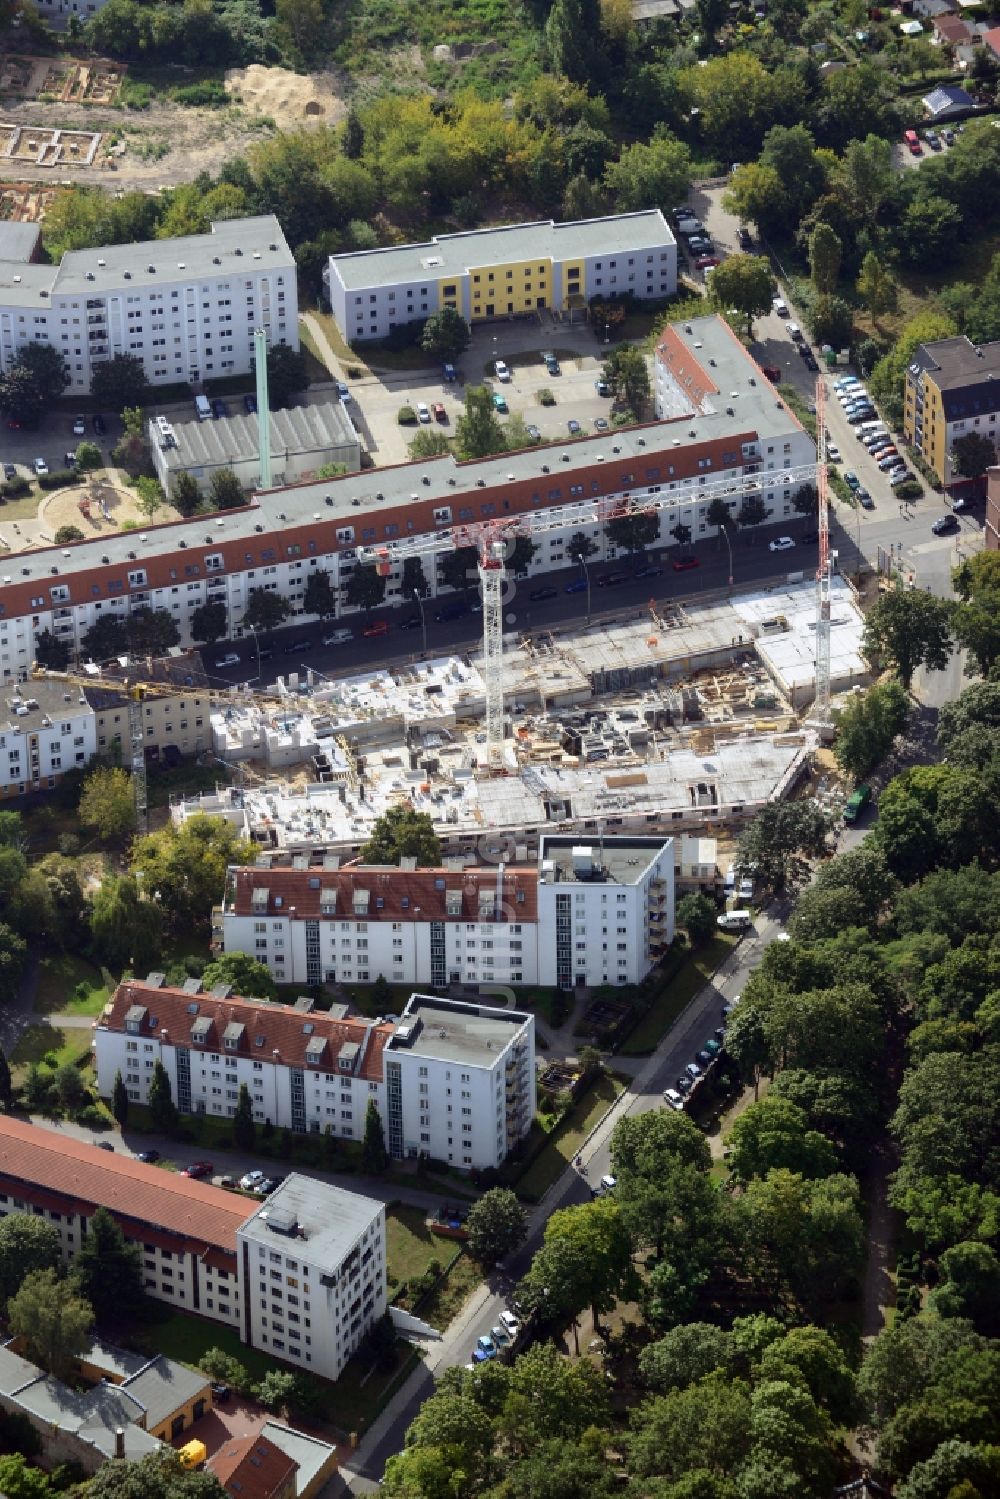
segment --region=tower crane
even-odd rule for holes
[[[654,515],[692,503],[765,494],[768,490],[816,481],[815,463],[788,469],[721,474],[674,482],[667,486],[650,486],[641,493],[627,491],[608,497],[594,497],[523,514],[454,526],[431,535],[418,535],[357,548],[358,561],[374,565],[381,576],[388,576],[394,565],[410,558],[429,557],[452,549],[475,548],[479,559],[478,569],[483,605],[483,674],[486,696],[486,766],[491,772],[502,768],[504,747],[503,640],[502,615],[508,546],[519,536],[534,538],[552,531],[640,515]],[[827,636],[827,697],[829,677],[829,645]]]
[[[816,383],[817,465],[818,518],[819,555],[816,576],[817,583],[816,654],[815,664],[816,684],[814,716],[819,725],[828,725],[830,720],[831,668],[831,618],[832,566],[829,541],[829,510],[828,479],[825,451],[826,438],[825,415],[826,394],[824,381],[820,376]]]

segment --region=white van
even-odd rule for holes
[[[860,440],[864,442],[869,438],[878,435],[887,435],[887,428],[884,422],[876,420],[872,420],[861,424],[856,428],[856,432]]]
[[[194,397],[197,416],[202,421],[212,419],[212,411],[210,403],[207,397],[203,394],[199,394]]]
[[[324,646],[332,646],[345,644],[353,640],[354,636],[353,631],[348,628],[338,628],[322,636],[321,644]]]
[[[738,909],[723,913],[717,917],[717,925],[721,930],[729,932],[744,932],[752,927],[752,916],[750,911],[746,909]]]

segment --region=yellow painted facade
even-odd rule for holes
[[[551,259],[496,264],[468,269],[471,320],[520,314],[552,306],[553,269]]]
[[[177,1407],[171,1414],[150,1430],[152,1435],[164,1442],[169,1443],[189,1428],[204,1415],[212,1411],[212,1396],[210,1384],[207,1380],[204,1386],[194,1397]]]
[[[907,375],[904,398],[903,432],[908,442],[914,445],[942,483],[948,482],[945,468],[949,445],[948,435],[940,390],[929,372],[924,372],[922,384],[922,404],[920,400],[920,388],[911,376]]]
[[[586,282],[584,264],[582,260],[572,260],[562,263],[562,311],[574,306],[583,305],[585,298],[584,290]]]

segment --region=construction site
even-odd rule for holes
[[[101,132],[52,129],[0,120],[0,160],[18,165],[50,168],[92,165],[101,141]]]
[[[0,92],[8,101],[13,100],[103,105],[113,104],[117,99],[126,70],[125,65],[105,59],[78,60],[67,57],[42,57],[26,55],[9,55],[0,59]]]
[[[503,641],[503,734],[498,760],[487,775],[487,686],[480,655],[444,658],[332,680],[312,671],[279,679],[264,702],[236,688],[211,717],[213,753],[234,772],[236,783],[172,807],[176,821],[200,812],[223,815],[262,848],[308,855],[321,848],[345,856],[358,853],[379,814],[403,803],[430,814],[449,855],[466,856],[512,842],[530,858],[542,831],[605,829],[717,834],[750,818],[768,801],[787,794],[811,766],[822,728],[801,721],[816,695],[816,584],[798,581],[670,612],[608,621],[561,634]],[[836,577],[830,593],[831,690],[842,695],[869,680],[860,649],[863,617],[848,583]]]

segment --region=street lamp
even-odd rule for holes
[[[587,614],[586,621],[587,627],[591,622],[591,582],[589,570],[586,559],[581,551],[581,553],[576,554],[575,560],[580,563],[584,571],[586,582],[587,604]]]
[[[731,543],[728,533],[728,527],[724,525],[719,528],[723,537],[726,542],[729,559],[729,569],[728,586],[731,591],[734,581],[733,559]]]
[[[422,634],[422,641],[423,655],[426,656],[427,652],[427,635],[424,602],[418,589],[414,588],[412,592],[419,608]]]
[[[257,674],[255,680],[259,681],[261,677],[261,660],[259,635],[256,627],[251,624],[247,623],[246,626],[251,632],[253,636],[256,649],[257,663]]]

